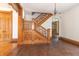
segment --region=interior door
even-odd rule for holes
[[[0,11],[0,41],[11,41],[12,37],[12,20],[11,17],[12,19],[11,15],[12,17],[12,12],[10,11]]]
[[[59,35],[59,21],[55,21],[54,23],[53,21],[52,28],[52,35],[54,36],[55,35]]]

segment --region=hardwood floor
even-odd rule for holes
[[[18,56],[79,56],[79,46],[76,46],[60,40],[56,43],[58,44],[53,45],[53,44],[48,45],[50,44],[44,44],[30,45],[22,45],[22,47],[16,49],[14,53],[13,53],[9,55]],[[16,53],[15,54],[15,52],[16,52]]]
[[[9,41],[0,41],[0,56],[7,56],[16,48],[17,44],[13,43],[12,43]]]

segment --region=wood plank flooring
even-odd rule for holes
[[[36,44],[36,45],[22,45],[22,47],[16,49],[15,52],[12,52],[12,54],[9,54],[14,56],[79,56],[79,46],[76,46],[60,40],[54,46],[53,44]],[[15,53],[16,52],[16,53]]]

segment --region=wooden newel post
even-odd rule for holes
[[[22,26],[23,22],[22,24],[22,19],[19,15],[18,20],[18,46],[22,45],[23,39],[23,31]]]
[[[50,29],[47,29],[48,35],[48,40],[50,40]]]

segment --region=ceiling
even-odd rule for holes
[[[54,12],[54,8],[55,4],[53,3],[21,3],[21,5],[24,9],[26,12],[40,12],[53,13]],[[56,7],[57,13],[61,13],[64,12],[73,7],[78,4],[76,3],[56,3]]]

